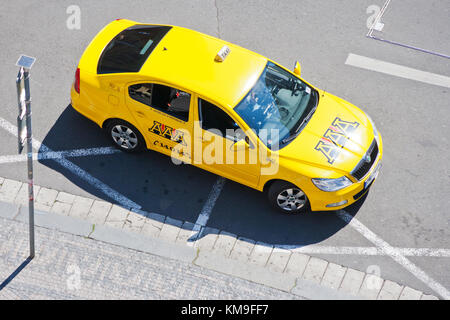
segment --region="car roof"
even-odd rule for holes
[[[185,28],[174,26],[170,30],[158,44],[140,70],[139,74],[168,83],[185,90],[194,92],[225,107],[233,108],[253,86],[261,74],[267,63],[268,59],[256,53],[225,41],[202,33]],[[223,62],[215,62],[216,55],[225,45],[229,47],[230,52]]]

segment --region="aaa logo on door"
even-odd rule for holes
[[[340,154],[340,150],[344,147],[346,142],[354,131],[359,126],[359,122],[348,122],[336,117],[316,146],[315,150],[322,152],[327,159],[329,164],[333,164],[335,160]]]
[[[158,135],[162,137],[181,144],[181,145],[186,146],[186,142],[185,141],[183,132],[181,130],[177,130],[173,128],[156,121],[155,120],[153,125],[149,130],[149,131]]]

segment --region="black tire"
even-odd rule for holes
[[[109,120],[104,127],[105,132],[115,147],[125,152],[130,153],[142,152],[146,147],[145,141],[142,135],[136,127],[129,123],[123,120],[117,119]],[[119,139],[122,138],[122,140]]]
[[[305,193],[301,189],[294,185],[288,182],[284,181],[276,181],[271,184],[267,190],[267,196],[269,201],[274,208],[281,212],[285,214],[298,214],[305,213],[309,211],[309,201]],[[283,197],[287,199],[283,201]]]

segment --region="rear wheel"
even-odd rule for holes
[[[276,209],[286,214],[297,214],[306,212],[309,204],[308,199],[306,195],[301,189],[294,185],[290,183],[283,181],[277,181],[272,183],[268,189],[267,194],[269,201],[272,205]]]
[[[127,152],[139,152],[144,150],[145,144],[144,139],[137,128],[125,121],[116,119],[118,120],[112,120],[108,122],[105,128],[107,134],[112,141],[115,146],[121,150]]]

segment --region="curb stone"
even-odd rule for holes
[[[192,222],[176,220],[156,213],[142,212],[137,213],[105,201],[77,196],[44,187],[35,186],[36,208],[36,223],[77,235],[89,236],[94,239],[122,245],[138,250],[149,246],[149,241],[143,241],[139,236],[152,237],[157,243],[151,247],[159,255],[166,256],[168,250],[171,258],[190,261],[195,264],[276,288],[302,296],[309,296],[313,299],[378,299],[439,300],[438,297],[353,269],[348,268],[291,250],[283,249],[232,234],[225,231],[207,227],[200,228],[200,237],[195,240],[194,248],[188,248],[194,244],[188,241],[196,227]],[[24,204],[22,194],[28,185],[22,182],[0,177],[0,206],[0,217],[26,222],[28,213]],[[377,280],[381,287],[368,290],[368,281]],[[92,232],[92,218],[95,222],[95,228]],[[71,223],[63,222],[71,218]],[[246,262],[252,265],[245,267]]]

